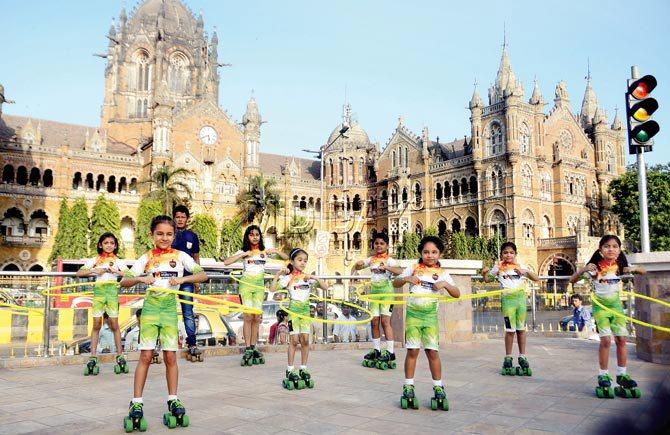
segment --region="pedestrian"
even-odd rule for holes
[[[573,323],[575,330],[580,338],[588,338],[590,328],[591,314],[583,305],[583,297],[579,294],[573,294],[571,297],[571,303],[573,307]]]
[[[620,295],[622,288],[622,282],[621,275],[633,273],[646,274],[645,268],[630,265],[621,249],[621,241],[616,235],[607,235],[600,239],[599,246],[585,266],[578,269],[571,277],[569,281],[573,284],[583,278],[588,279],[593,287],[594,297],[593,315],[600,338],[598,386],[595,394],[600,398],[613,398],[615,394],[625,397],[640,397],[640,391],[636,383],[627,372],[627,359],[626,338],[629,334]],[[612,334],[616,345],[617,364],[616,373],[616,380],[618,387],[611,389],[612,380],[608,370],[608,366]]]
[[[436,410],[438,406],[448,410],[448,404],[442,381],[441,370],[441,363],[438,351],[439,343],[438,300],[429,296],[435,295],[442,290],[446,290],[453,298],[458,298],[460,293],[449,273],[442,269],[439,260],[445,248],[444,244],[441,239],[435,236],[424,236],[420,242],[418,248],[420,257],[417,263],[409,266],[398,276],[393,281],[394,287],[401,287],[406,284],[410,284],[409,296],[406,302],[405,336],[407,352],[405,362],[405,380],[401,402],[401,408],[413,407],[417,409],[418,403],[415,396],[414,379],[416,363],[422,344],[428,360],[433,382],[434,395],[430,405]]]

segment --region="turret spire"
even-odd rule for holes
[[[580,119],[583,129],[592,124],[593,124],[598,106],[598,101],[595,93],[592,87],[591,80],[590,62],[587,61],[587,75],[585,78],[587,81],[586,87],[580,113]]]

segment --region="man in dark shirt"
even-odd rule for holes
[[[173,216],[177,229],[172,246],[173,248],[184,252],[191,256],[195,262],[199,264],[199,240],[197,235],[192,231],[187,228],[188,221],[191,216],[187,207],[183,205],[179,205],[173,209]],[[193,305],[182,303],[181,305],[185,330],[187,335],[186,340],[189,350],[189,355],[198,356],[201,352],[196,345],[196,334],[195,321],[193,311]],[[183,284],[179,287],[181,291],[194,293],[194,284]],[[192,297],[179,295],[179,299],[187,301],[193,301]],[[190,275],[191,273],[184,271],[184,276]]]

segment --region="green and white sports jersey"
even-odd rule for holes
[[[515,270],[528,270],[527,266],[514,263],[503,262],[498,263],[490,270],[489,274],[495,277],[499,282],[502,289],[510,291],[503,293],[503,297],[510,297],[519,296],[519,294],[525,294],[528,289],[529,281],[526,277],[519,275]]]
[[[442,269],[439,264],[429,267],[422,263],[417,264],[408,266],[397,278],[405,278],[411,276],[416,276],[421,282],[417,285],[411,285],[409,292],[412,294],[422,295],[423,294],[435,294],[434,283],[444,281],[455,286],[455,283],[447,271]],[[425,310],[428,306],[437,310],[438,304],[437,300],[432,298],[413,297],[409,296],[407,302],[408,310],[415,307]]]
[[[92,312],[92,317],[97,318],[102,317],[103,313],[107,313],[110,318],[117,318],[119,314],[118,292],[119,286],[115,282],[120,274],[126,273],[127,269],[126,263],[114,254],[103,253],[98,256],[87,260],[80,270],[103,269],[117,270],[117,273],[107,271],[101,275],[95,275],[95,282],[108,282],[108,283],[95,285],[93,289]]]
[[[124,260],[120,259],[113,253],[109,254],[103,253],[95,257],[87,260],[79,270],[88,270],[100,268],[107,269],[117,269],[122,276],[127,270],[127,266]],[[117,281],[119,274],[110,272],[106,272],[101,275],[95,275],[95,281]]]

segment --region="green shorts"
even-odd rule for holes
[[[501,299],[502,312],[504,320],[505,332],[526,331],[526,315],[527,309],[525,292],[521,291],[519,294],[503,295]]]
[[[593,302],[593,317],[595,321],[598,333],[600,337],[611,336],[618,336],[627,337],[629,334],[625,318],[614,314],[602,308],[597,304]],[[596,296],[596,298],[601,304],[614,311],[619,313],[624,314],[623,306],[622,306],[619,293],[618,292],[609,297]]]
[[[141,350],[152,350],[156,348],[159,337],[162,349],[163,351],[178,351],[178,336],[179,332],[178,328],[177,305],[176,298],[173,294],[168,296],[156,297],[150,296],[145,298],[140,322],[140,343],[138,348]]]
[[[371,302],[369,308],[372,313],[372,317],[377,317],[381,315],[387,316],[391,316],[392,307],[392,303],[379,303]],[[381,294],[394,293],[393,287],[390,281],[383,281],[385,282],[373,283],[371,285],[371,289],[370,294]],[[386,300],[393,301],[394,297],[390,296],[382,297],[380,299]]]
[[[418,349],[423,345],[424,349],[439,350],[439,324],[437,312],[434,304],[430,304],[425,307],[419,306],[408,305],[407,308],[405,323],[405,345],[407,349]]]
[[[310,334],[310,328],[312,321],[311,319],[300,317],[293,314],[289,313],[289,335],[306,334]],[[306,316],[310,316],[310,306],[308,301],[305,302],[291,301],[289,305],[289,310],[296,313]]]
[[[262,304],[265,298],[264,276],[263,274],[255,275],[247,275],[243,274],[240,279],[239,288],[239,292],[242,304],[246,306],[262,310]]]
[[[95,318],[102,317],[105,311],[110,318],[118,318],[119,310],[118,284],[114,283],[109,283],[107,284],[103,284],[95,285],[93,290],[92,315]]]

